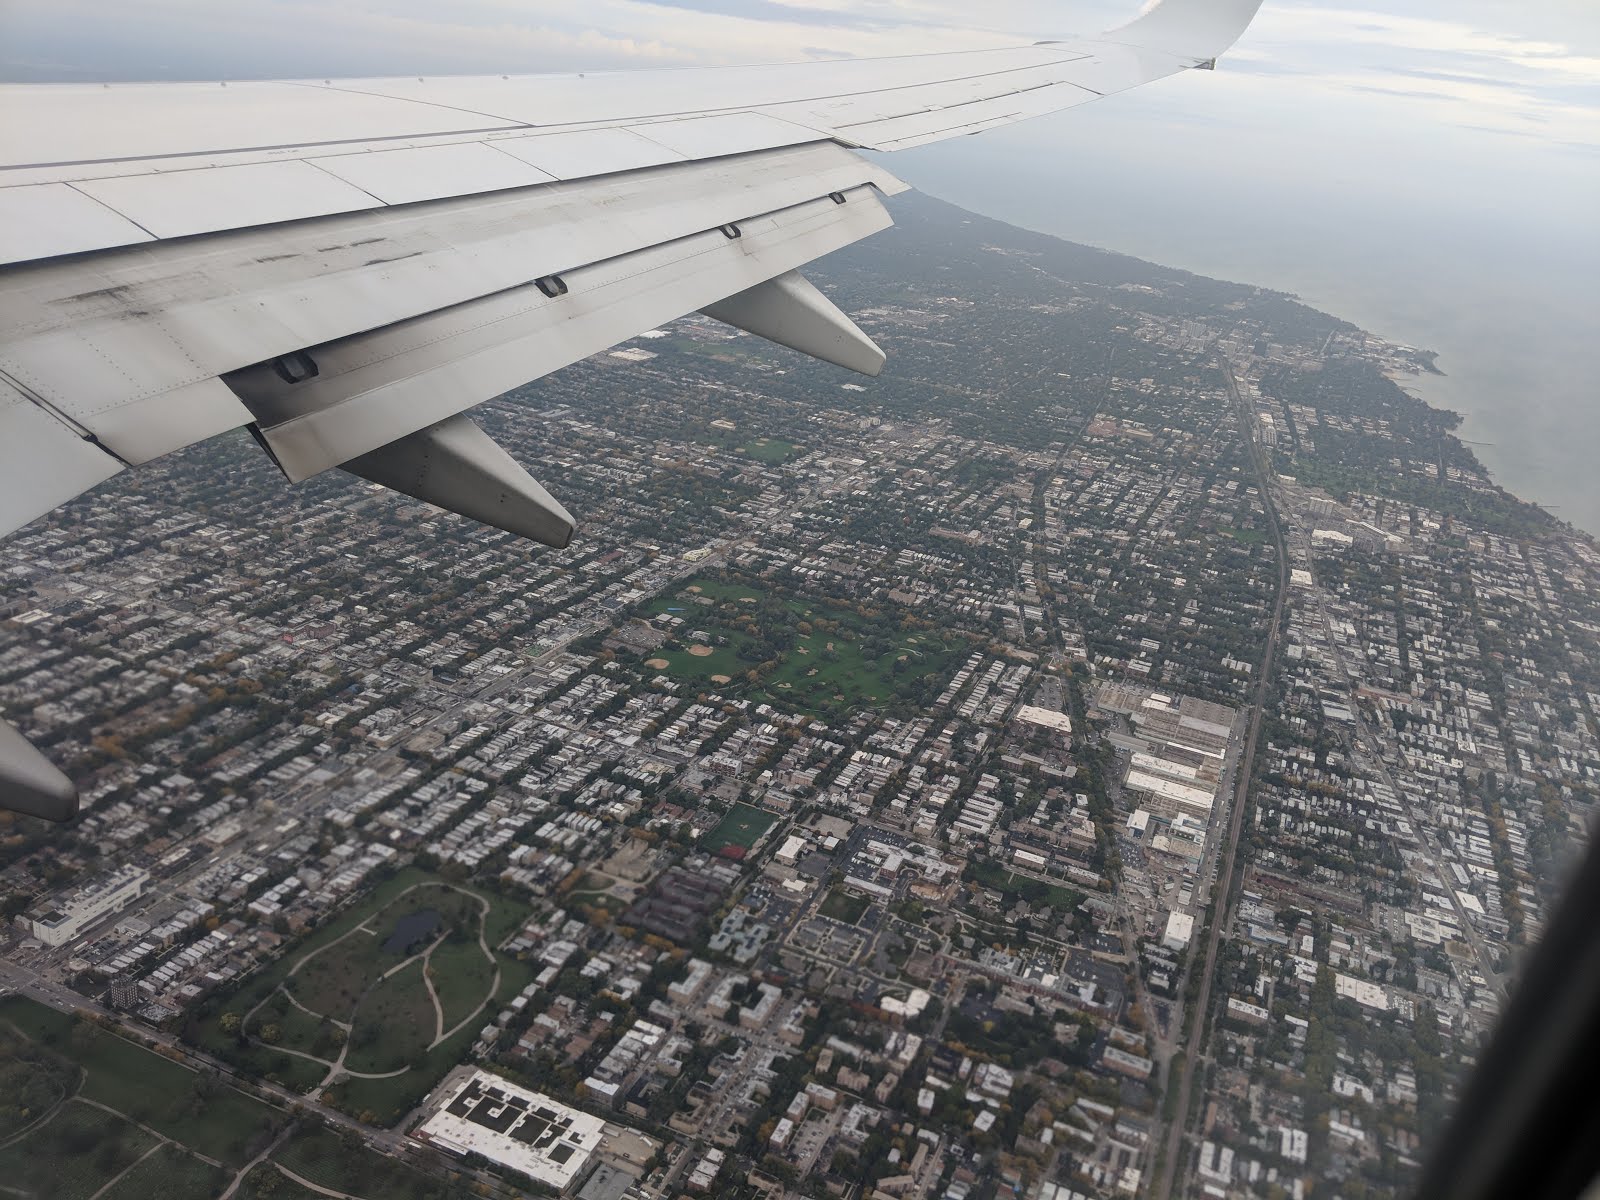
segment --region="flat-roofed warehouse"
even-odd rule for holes
[[[496,1075],[476,1069],[449,1097],[446,1102],[416,1129],[412,1136],[461,1155],[476,1153],[557,1189],[565,1189],[581,1172],[601,1144],[605,1127],[603,1119],[568,1107],[543,1094],[526,1090]]]

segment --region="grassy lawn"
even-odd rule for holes
[[[962,636],[946,637],[905,625],[893,612],[866,616],[851,609],[804,597],[787,597],[770,592],[763,583],[702,576],[675,595],[656,599],[647,610],[651,614],[669,614],[684,621],[676,642],[648,656],[666,662],[663,672],[688,684],[737,688],[782,708],[828,716],[859,707],[883,708],[898,704],[926,706],[970,647]],[[711,636],[711,644],[696,646],[688,635],[699,630]],[[752,685],[747,674],[764,663],[774,664]]]
[[[300,1185],[282,1174],[271,1161],[257,1165],[246,1177],[235,1194],[235,1200],[327,1200],[325,1194]]]
[[[423,963],[418,959],[408,963],[404,968],[373,986],[362,1002],[351,1032],[350,1049],[345,1061],[347,1067],[354,1071],[382,1073],[406,1067],[421,1060],[436,1033],[436,1013],[423,982]]]
[[[381,950],[382,936],[357,929],[349,936],[310,957],[298,956],[301,964],[295,972],[289,985],[300,1004],[315,1012],[348,1021],[364,989],[379,975],[398,960]]]
[[[449,938],[434,951],[430,961],[433,985],[438,994],[446,1031],[452,1028],[476,1009],[488,994],[494,979],[494,964],[485,958],[482,950],[475,939],[459,941]]]
[[[869,897],[852,895],[841,888],[832,888],[820,907],[820,914],[852,925],[858,923],[870,906],[871,901]]]
[[[337,1059],[340,1044],[336,1036],[337,1030],[330,1020],[317,1018],[295,1006],[284,992],[279,991],[268,1000],[267,1004],[256,1012],[248,1027],[249,1035],[261,1037],[275,1047],[295,1050],[330,1060]]]
[[[327,1129],[292,1138],[273,1158],[305,1179],[330,1189],[368,1197],[381,1197],[385,1200],[415,1200],[439,1194],[442,1189],[439,1183],[350,1139],[344,1139]],[[293,1187],[291,1181],[283,1179],[284,1184]]]
[[[218,1033],[201,1044],[207,1052],[228,1062],[241,1072],[301,1092],[310,1091],[326,1077],[327,1068],[315,1062],[286,1053],[274,1047],[253,1043],[241,1046],[235,1038]]]
[[[527,905],[468,887],[466,894],[425,871],[411,867],[383,883],[371,895],[306,937],[220,1002],[213,1003],[190,1030],[204,1048],[242,1069],[304,1091],[321,1082],[327,1069],[255,1042],[243,1046],[219,1027],[224,1012],[242,1015],[265,998],[269,1005],[249,1024],[251,1034],[270,1022],[279,1025],[280,1046],[334,1059],[339,1051],[330,1029],[315,1018],[270,996],[284,980],[302,1006],[352,1025],[348,1065],[355,1070],[381,1072],[420,1063],[421,1069],[401,1080],[349,1081],[332,1090],[333,1100],[354,1092],[360,1102],[344,1106],[356,1115],[368,1112],[385,1125],[405,1112],[390,1100],[423,1094],[457,1060],[444,1052],[459,1053],[473,1038],[425,1053],[437,1031],[434,1010],[423,983],[420,961],[382,981],[383,974],[424,950],[449,929],[460,929],[467,941],[441,941],[434,977],[449,1028],[487,997],[494,972],[476,943],[481,930],[491,947],[505,941],[527,917]],[[402,918],[425,911],[438,913],[442,923],[430,933],[417,933],[410,947],[385,950],[384,946]],[[528,981],[530,973],[504,955],[495,955],[506,981],[497,998],[505,1001]]]
[[[539,962],[501,958],[501,984],[496,993],[496,1000],[501,1003],[508,1003],[515,996],[532,984],[542,966]]]
[[[708,851],[713,853],[729,845],[737,845],[749,850],[776,821],[774,815],[744,804],[735,804],[716,827],[712,829],[701,844]]]
[[[163,1200],[207,1200],[220,1194],[231,1178],[231,1173],[215,1167],[169,1144],[161,1147],[134,1167],[103,1196],[101,1200],[144,1200],[159,1196]]]
[[[969,863],[966,875],[984,886],[1001,892],[1005,903],[1014,904],[1018,899],[1025,900],[1031,905],[1045,905],[1063,914],[1075,910],[1084,898],[1082,893],[1071,888],[1016,874],[990,860]]]
[[[77,1090],[79,1073],[72,1064],[51,1054],[8,1026],[0,1025],[0,1139],[21,1129]]]
[[[38,1197],[42,1200],[85,1200],[158,1143],[129,1122],[87,1105],[71,1102],[42,1127],[0,1152],[0,1172],[7,1194]]]
[[[226,1163],[243,1164],[258,1147],[262,1138],[284,1118],[282,1113],[250,1097],[98,1027],[16,996],[0,1002],[0,1018],[11,1021],[45,1048],[83,1068],[86,1074],[80,1096],[110,1106],[184,1145]]]
[[[369,916],[364,925],[371,933],[358,929],[349,936],[311,955],[301,954],[290,960],[301,964],[292,979],[296,997],[306,1008],[349,1022],[355,1018],[364,993],[407,956],[423,952],[446,931],[457,928],[475,940],[482,923],[482,906],[475,894],[465,894],[439,882],[424,879],[416,887]],[[441,924],[433,932],[417,934],[412,945],[401,948],[385,948],[400,922],[419,914],[434,914]]]
[[[794,443],[778,438],[759,437],[739,447],[740,452],[749,457],[769,465],[781,465],[796,457],[799,449]]]

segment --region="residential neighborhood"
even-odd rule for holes
[[[173,1155],[177,1195],[565,1195],[600,1200],[709,1196],[928,1199],[1405,1196],[1588,837],[1600,785],[1600,547],[1493,485],[1444,415],[1404,390],[1429,359],[1274,293],[1118,259],[912,197],[893,231],[829,260],[816,276],[892,354],[883,378],[861,383],[704,317],[688,317],[491,403],[479,415],[579,519],[573,545],[551,551],[334,471],[289,488],[247,438],[225,439],[150,463],[11,536],[0,572],[0,710],[83,786],[83,815],[66,827],[0,816],[0,1030],[44,1100],[0,1114],[0,1138],[63,1110],[119,1129],[85,1194]],[[91,1088],[122,1069],[111,1042],[233,1096],[238,1131],[193,1141],[176,1115],[135,1111]],[[70,1060],[101,1107],[53,1098]]]

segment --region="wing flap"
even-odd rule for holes
[[[0,368],[65,420],[132,462],[144,461],[254,419],[217,378],[255,364],[523,287],[536,279],[610,260],[823,196],[866,186],[889,193],[904,188],[893,176],[835,144],[816,143],[739,156],[302,222],[267,230],[237,232],[13,269],[0,285]],[[358,454],[449,414],[441,412],[360,447]],[[678,309],[684,313],[720,295]]]
[[[290,383],[271,363],[262,363],[229,375],[227,381],[257,417],[260,435],[288,477],[295,482],[340,464],[674,318],[732,296],[890,225],[889,215],[869,185],[846,191],[844,205],[824,197],[736,223],[736,237],[716,228],[558,274],[559,284],[544,279],[369,333],[308,349],[316,374]]]
[[[0,378],[0,530],[11,532],[118,473],[124,464],[86,440],[3,378]]]
[[[685,156],[631,129],[603,127],[584,131],[494,138],[488,143],[504,153],[510,154],[561,180],[572,180],[688,161]]]
[[[22,186],[0,187],[0,262],[17,262],[78,252],[93,251],[155,240],[151,233],[80,191],[64,183],[45,183]]]
[[[390,206],[530,186],[554,181],[555,176],[502,149],[495,142],[467,142],[319,158],[312,165]]]

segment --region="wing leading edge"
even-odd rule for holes
[[[1186,69],[1210,67],[1252,19],[1260,0],[1169,0],[1101,37],[969,52],[771,66],[549,76],[157,85],[0,87],[0,536],[125,469],[230,429],[247,426],[292,482],[335,466],[550,545],[566,545],[574,524],[561,505],[463,414],[478,403],[695,309],[830,363],[876,375],[883,352],[798,272],[801,266],[890,224],[880,198],[906,186],[855,150],[897,150],[1058,111]],[[0,805],[62,820],[76,812],[76,795],[14,732],[0,728]]]

